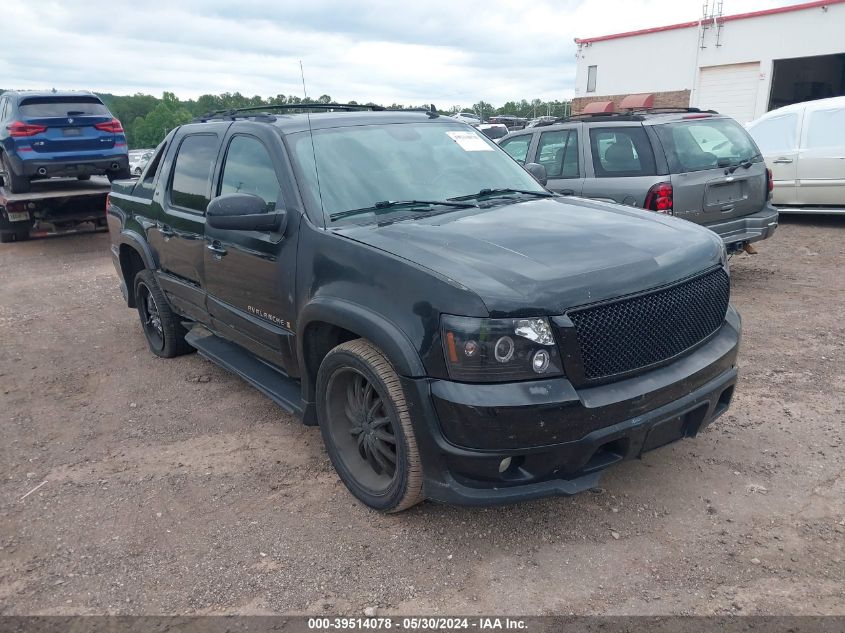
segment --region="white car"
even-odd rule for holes
[[[845,97],[835,97],[794,104],[777,109],[748,124],[747,128],[759,147],[773,175],[774,186],[772,202],[783,213],[812,213],[845,214]]]
[[[140,150],[129,150],[129,168],[132,175],[137,176],[141,174],[145,166],[152,156],[154,151],[153,149],[144,149]]]
[[[461,112],[454,114],[451,118],[458,120],[462,122],[467,123],[474,126],[481,124],[482,122],[478,116],[470,112]]]

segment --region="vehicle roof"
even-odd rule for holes
[[[90,91],[50,91],[28,90],[9,90],[3,93],[4,95],[15,96],[22,98],[40,97],[61,98],[82,96],[100,98]]]
[[[639,124],[646,125],[659,125],[678,121],[702,119],[727,119],[734,120],[729,116],[716,113],[700,112],[643,112],[631,114],[619,113],[598,114],[581,117],[576,117],[545,125],[535,125],[524,130],[514,131],[513,135],[524,133],[532,133],[537,130],[552,130],[580,124],[587,124],[600,123],[604,126]]]
[[[793,112],[799,112],[803,110],[814,110],[827,109],[839,107],[845,108],[845,96],[832,97],[802,102],[788,105],[770,111],[760,117],[751,123],[761,120]]]
[[[237,121],[246,121],[270,125],[276,128],[283,134],[291,134],[305,131],[340,127],[404,123],[442,123],[465,125],[448,116],[438,115],[433,117],[426,111],[398,111],[388,110],[378,111],[360,110],[362,111],[310,112],[310,117],[303,113],[289,114],[251,112],[248,116],[239,117]],[[214,122],[228,122],[232,119],[222,118],[207,119],[207,123],[190,123],[182,127],[202,126]]]

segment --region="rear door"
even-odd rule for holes
[[[774,188],[772,200],[774,205],[785,205],[796,204],[798,197],[797,187],[798,177],[798,141],[801,122],[801,112],[795,111],[762,119],[749,126],[748,130],[763,154],[766,164],[772,171]]]
[[[46,127],[45,131],[32,138],[31,147],[37,153],[63,153],[86,152],[112,149],[117,145],[125,146],[125,137],[122,130],[116,134],[108,124],[113,118],[106,106],[94,96],[23,97],[18,106],[19,116],[24,123]],[[97,124],[107,129],[97,129]]]
[[[670,167],[673,190],[673,210],[675,215],[702,224],[710,224],[744,216],[761,211],[766,204],[768,196],[766,166],[753,140],[741,126],[730,118],[692,115],[688,118],[654,126],[663,146]]]
[[[159,278],[162,288],[170,301],[180,312],[197,320],[204,321],[206,313],[204,281],[205,211],[210,199],[212,182],[223,134],[228,124],[209,123],[185,133],[179,132],[170,143],[175,149],[159,180],[165,185],[163,192],[161,185],[156,191],[153,203],[161,206],[161,212],[147,230],[147,240],[157,256],[160,270]]]
[[[578,137],[578,130],[576,126],[540,131],[534,161],[545,167],[548,179],[547,188],[563,195],[581,195],[584,177],[580,164],[580,145]]]
[[[841,106],[824,109],[809,108],[805,113],[797,169],[797,175],[799,186],[796,191],[796,200],[798,204],[833,206],[842,207],[845,203],[845,107]]]
[[[648,189],[658,181],[655,157],[650,140],[641,124],[608,126],[597,123],[587,125],[585,154],[586,178],[583,184],[582,193],[583,197],[609,201],[632,206],[643,207]]]
[[[288,217],[288,231],[275,232],[226,230],[205,226],[206,243],[204,251],[208,309],[214,329],[293,374],[299,373],[293,359],[294,284],[296,253],[296,223],[293,217]],[[259,196],[264,200],[268,214],[285,204],[282,189],[284,156],[279,139],[267,127],[242,122],[234,127],[224,143],[222,164],[214,194],[247,193]]]

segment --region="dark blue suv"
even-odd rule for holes
[[[107,175],[110,180],[130,177],[126,138],[122,126],[98,97],[89,92],[55,92],[9,91],[0,95],[0,169],[5,185],[13,193],[27,193],[30,189],[30,181],[34,179],[67,176],[85,180],[92,175]]]

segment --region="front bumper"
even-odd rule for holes
[[[729,251],[739,250],[744,244],[766,239],[773,235],[778,225],[778,210],[768,202],[762,211],[747,216],[716,223],[706,224],[704,226],[718,234],[722,239]]]
[[[685,437],[693,437],[728,409],[737,379],[736,360],[740,338],[740,318],[732,306],[720,331],[703,346],[671,364],[615,383],[576,390],[565,378],[495,385],[465,384],[432,379],[402,379],[412,413],[425,476],[426,495],[431,499],[458,504],[505,503],[546,496],[574,494],[595,486],[604,468]]]

